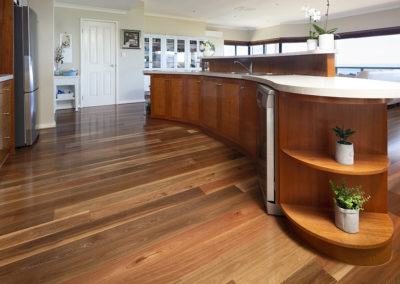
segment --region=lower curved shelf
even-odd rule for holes
[[[298,236],[314,248],[329,256],[344,262],[356,265],[377,265],[382,264],[390,260],[391,256],[391,246],[393,231],[393,224],[388,214],[368,212],[361,212],[360,219],[359,233],[355,234],[346,233],[337,228],[334,223],[334,215],[333,210],[285,204],[281,204],[282,209],[289,220],[292,227]]]

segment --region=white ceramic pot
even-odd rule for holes
[[[307,46],[308,50],[317,50],[318,44],[317,45],[317,40],[315,39],[308,39],[307,42]]]
[[[336,144],[335,159],[338,163],[346,165],[353,165],[354,163],[354,147],[353,143],[346,144],[342,144],[337,141]]]
[[[319,35],[319,49],[322,50],[333,50],[335,49],[334,38],[334,34],[321,34],[323,35]]]
[[[213,50],[209,49],[206,48],[203,53],[203,55],[207,57],[212,56],[213,56],[214,52]]]
[[[359,232],[359,209],[355,210],[345,209],[341,208],[335,204],[335,224],[337,227],[345,232],[354,234]]]

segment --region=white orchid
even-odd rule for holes
[[[309,20],[310,28],[309,34],[311,39],[315,38],[317,35],[313,32],[312,31],[312,25],[313,21],[314,23],[320,20],[321,20],[321,12],[315,9],[316,8],[311,8],[307,6],[303,6],[301,9],[305,14],[306,18],[310,19]]]

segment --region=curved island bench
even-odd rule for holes
[[[377,265],[387,262],[391,256],[391,243],[394,228],[388,213],[387,173],[390,162],[387,156],[387,103],[391,98],[400,98],[400,84],[360,79],[295,75],[246,75],[218,72],[179,72],[145,71],[151,78],[151,117],[176,121],[192,124],[202,128],[205,132],[217,137],[256,160],[257,152],[257,137],[260,127],[266,127],[259,122],[256,95],[259,82],[277,90],[275,98],[275,146],[276,168],[275,173],[276,199],[297,235],[312,247],[328,255],[344,262],[360,265]],[[328,181],[331,179],[337,183],[344,177],[349,185],[362,185],[364,191],[372,197],[365,207],[365,211],[360,213],[360,231],[356,234],[349,234],[337,229],[334,223],[332,194]],[[356,130],[357,134],[351,139],[355,146],[355,163],[351,166],[345,166],[337,163],[334,159],[335,143],[336,139],[331,129],[337,125]]]

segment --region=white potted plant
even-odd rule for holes
[[[200,51],[204,53],[202,54],[207,57],[213,55],[215,51],[215,45],[210,41],[204,41],[200,46]]]
[[[343,178],[341,184],[335,184],[331,179],[329,182],[331,187],[334,194],[335,212],[335,225],[340,229],[348,233],[359,233],[359,211],[364,209],[363,208],[364,203],[368,201],[371,197],[366,195],[365,192],[360,191],[361,186],[348,188],[344,179]]]
[[[316,8],[302,7],[302,10],[305,14],[306,18],[310,19],[309,20],[309,39],[307,39],[307,46],[308,50],[316,50],[318,46],[317,41],[317,33],[313,31],[312,30],[312,25],[313,21],[315,23],[321,19],[321,12],[315,9]]]
[[[344,126],[343,128],[341,128],[337,126],[336,127],[332,129],[335,134],[335,135],[340,139],[336,141],[335,156],[335,160],[339,163],[346,165],[353,165],[354,163],[354,146],[352,142],[347,141],[349,137],[355,134],[356,132],[349,129],[344,130]]]
[[[60,74],[59,65],[60,63],[63,64],[63,58],[64,60],[63,51],[63,46],[57,46],[55,50],[55,60],[54,75],[59,76]]]
[[[338,28],[328,29],[329,7],[330,9],[330,0],[327,0],[327,10],[325,16],[325,23],[323,28],[314,23],[313,26],[316,31],[318,35],[319,45],[319,49],[322,50],[333,50],[335,49],[334,40],[334,35]]]

